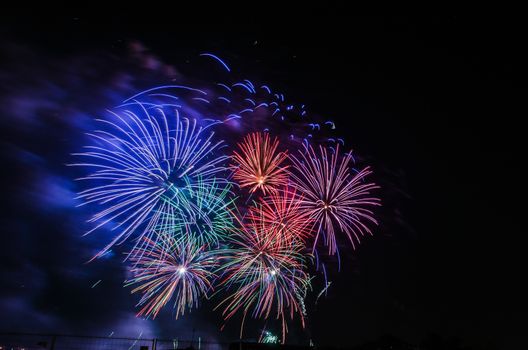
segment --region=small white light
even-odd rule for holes
[[[271,270],[270,274],[271,272],[271,275],[276,275],[277,271],[275,270]]]
[[[185,273],[186,272],[186,268],[184,266],[180,266],[178,269],[179,274],[181,275]]]

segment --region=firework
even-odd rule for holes
[[[261,189],[263,194],[276,191],[278,187],[286,183],[288,178],[287,167],[282,165],[287,156],[285,152],[276,151],[279,144],[278,137],[271,140],[269,134],[258,132],[247,135],[238,145],[239,150],[234,152],[233,159],[234,178],[241,187],[249,187],[251,193]]]
[[[205,183],[200,180],[194,185],[190,187],[187,191],[179,191],[177,199],[171,199],[171,204],[169,208],[176,208],[180,202],[186,201],[188,206],[192,209],[190,216],[175,216],[167,212],[161,221],[158,229],[164,232],[169,232],[176,237],[183,239],[190,235],[196,238],[198,244],[206,244],[209,246],[218,246],[219,242],[223,240],[226,233],[230,230],[234,228],[234,221],[231,213],[235,198],[230,198],[231,194],[231,185],[224,186],[220,186],[213,181],[212,183]]]
[[[264,331],[261,335],[261,339],[259,339],[260,344],[261,343],[268,344],[277,344],[279,341],[278,337],[272,333],[268,331]]]
[[[351,152],[342,156],[339,153],[339,144],[330,156],[326,147],[319,146],[319,154],[312,147],[304,145],[304,151],[300,151],[300,157],[290,156],[293,166],[291,177],[292,186],[304,197],[300,200],[301,211],[310,216],[316,223],[317,234],[314,241],[313,250],[315,248],[320,236],[324,237],[324,243],[328,248],[329,254],[335,254],[337,250],[337,242],[336,231],[341,231],[346,235],[355,248],[355,242],[359,242],[360,236],[371,232],[366,222],[377,224],[370,207],[379,205],[379,199],[371,195],[371,191],[379,187],[374,184],[365,182],[365,178],[372,173],[368,167],[355,174],[352,173],[351,163],[352,157]]]
[[[213,256],[213,252],[197,244],[196,240],[189,238],[185,241],[176,239],[170,235],[162,235],[161,239],[154,241],[144,237],[145,243],[132,254],[131,260],[134,264],[132,269],[133,279],[124,283],[128,286],[135,286],[131,293],[143,293],[138,304],[141,308],[137,315],[155,318],[161,310],[169,301],[173,300],[176,318],[184,314],[186,310],[198,306],[199,299],[212,289],[211,281],[215,276],[212,270],[216,265],[216,260]]]
[[[286,319],[289,314],[291,320],[295,314],[299,315],[304,327],[304,304],[303,297],[310,285],[310,279],[305,270],[304,258],[302,254],[304,246],[297,240],[289,242],[281,239],[279,235],[270,228],[267,222],[254,216],[230,237],[232,248],[224,251],[222,256],[224,263],[222,270],[224,278],[222,284],[229,295],[217,307],[224,306],[223,316],[227,320],[241,310],[244,319],[249,311],[254,318],[267,318],[273,315],[282,322],[282,338],[284,342],[287,331]],[[242,338],[243,320],[240,331]]]
[[[117,242],[125,240],[134,233],[140,238],[146,235],[150,237],[162,217],[184,218],[196,215],[189,197],[181,194],[191,191],[196,184],[205,185],[228,183],[221,175],[224,169],[223,163],[228,157],[216,154],[223,141],[213,141],[214,132],[206,133],[207,127],[198,126],[198,121],[180,117],[178,112],[169,119],[162,107],[148,108],[137,101],[119,113],[113,113],[113,120],[98,120],[104,128],[88,134],[95,144],[87,147],[85,152],[74,154],[83,158],[84,162],[72,164],[89,168],[93,172],[81,179],[90,181],[92,187],[79,193],[78,197],[84,201],[83,205],[93,203],[98,204],[102,209],[88,221],[96,224],[87,234],[105,226],[118,231],[114,238],[94,258],[99,257]],[[133,113],[137,109],[139,113]]]
[[[99,123],[99,128],[88,134],[92,143],[80,153],[74,154],[81,159],[74,165],[86,168],[89,172],[82,178],[89,186],[77,196],[84,204],[97,209],[89,221],[94,225],[88,233],[104,230],[110,233],[109,242],[94,258],[100,257],[116,244],[132,242],[128,256],[132,277],[125,285],[133,287],[132,292],[140,295],[138,316],[155,318],[163,308],[172,303],[177,318],[198,305],[199,300],[213,292],[213,283],[223,298],[216,308],[221,309],[226,322],[237,314],[243,317],[240,332],[241,338],[246,317],[280,320],[284,343],[290,319],[299,318],[303,327],[306,314],[305,300],[312,279],[307,272],[307,261],[314,261],[318,271],[321,266],[326,287],[316,296],[315,304],[329,288],[325,264],[316,247],[325,244],[330,254],[337,254],[341,236],[355,245],[376,221],[371,210],[380,200],[370,193],[378,186],[365,180],[371,172],[368,167],[356,173],[352,166],[352,155],[339,153],[344,140],[334,135],[335,123],[330,120],[312,120],[303,106],[290,104],[282,93],[234,74],[222,81],[195,87],[177,84],[155,87],[141,92],[126,100]],[[223,72],[232,73],[231,68],[219,57],[209,52],[200,56],[213,60]],[[276,343],[277,337],[263,329],[260,341]],[[286,148],[300,143],[305,148],[293,156]],[[328,147],[313,148],[310,143],[317,142]]]
[[[296,191],[286,187],[280,190],[272,192],[269,196],[264,197],[257,203],[249,209],[248,218],[253,222],[257,222],[261,221],[266,227],[265,229],[280,236],[279,238],[288,242],[295,240],[304,240],[312,233],[313,221],[306,212],[302,210],[302,196],[299,196]]]

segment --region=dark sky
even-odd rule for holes
[[[142,328],[155,335],[188,334],[193,327],[207,338],[230,340],[237,331],[235,326],[218,335],[219,317],[197,312],[185,321],[172,322],[170,313],[158,323],[133,319],[134,302],[120,286],[124,273],[115,261],[86,266],[81,253],[95,249],[95,239],[79,237],[85,229],[74,209],[64,165],[72,151],[74,122],[52,117],[57,104],[73,118],[98,112],[105,104],[81,111],[80,105],[104,101],[105,71],[137,72],[139,85],[145,72],[122,58],[131,42],[140,42],[159,62],[179,68],[200,52],[215,52],[253,77],[267,81],[296,100],[306,102],[315,113],[333,116],[342,134],[375,169],[385,207],[379,212],[381,224],[347,259],[340,273],[334,275],[329,295],[310,310],[308,330],[317,344],[358,344],[390,333],[415,344],[430,334],[459,338],[467,345],[507,348],[521,343],[524,294],[520,286],[524,276],[521,231],[526,173],[520,169],[524,154],[524,79],[526,57],[523,52],[526,28],[519,19],[503,17],[483,18],[466,16],[414,17],[355,17],[344,7],[310,7],[301,9],[249,8],[246,13],[200,9],[187,13],[182,9],[135,15],[119,11],[97,16],[80,11],[54,16],[3,14],[1,26],[0,90],[2,121],[2,193],[0,271],[0,330],[107,334],[114,331],[134,337]],[[95,289],[89,287],[101,278],[103,282]]]

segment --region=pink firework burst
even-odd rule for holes
[[[292,162],[291,184],[302,196],[300,207],[302,213],[312,218],[316,224],[316,234],[313,247],[315,249],[321,234],[324,239],[324,243],[328,248],[329,254],[334,255],[337,250],[337,242],[336,231],[341,231],[349,240],[354,248],[357,241],[366,233],[371,234],[368,223],[378,224],[372,212],[371,207],[380,205],[380,200],[370,193],[379,187],[373,183],[366,182],[366,177],[373,172],[367,167],[356,173],[352,168],[352,153],[339,154],[339,145],[330,155],[327,148],[319,146],[319,152],[315,151],[313,147],[304,145],[304,149],[299,152],[301,156],[289,155]]]

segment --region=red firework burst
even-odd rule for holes
[[[298,195],[295,189],[285,188],[272,192],[270,195],[263,198],[255,205],[249,208],[248,217],[252,223],[257,223],[261,222],[269,232],[278,235],[277,239],[281,239],[287,242],[291,242],[295,240],[303,241],[312,234],[314,221],[302,207],[302,196]]]
[[[229,294],[217,307],[224,306],[223,314],[226,321],[241,310],[244,320],[248,312],[255,318],[268,318],[273,313],[281,320],[283,343],[288,329],[286,321],[288,315],[291,320],[298,314],[304,327],[304,298],[310,286],[310,277],[305,271],[306,267],[302,253],[304,246],[298,239],[288,242],[280,237],[261,216],[253,216],[244,223],[239,221],[241,228],[234,231],[230,238],[232,248],[222,250],[224,255],[220,258],[225,261],[222,267],[224,278],[222,285]],[[242,338],[243,320],[240,331]]]
[[[231,166],[234,171],[234,178],[241,187],[250,187],[250,193],[260,189],[263,194],[275,192],[279,186],[285,185],[288,178],[287,166],[282,166],[283,161],[287,158],[287,154],[277,150],[279,143],[278,138],[271,139],[268,133],[256,132],[245,136],[242,142],[238,144],[239,151],[235,151],[232,158],[235,164]]]

